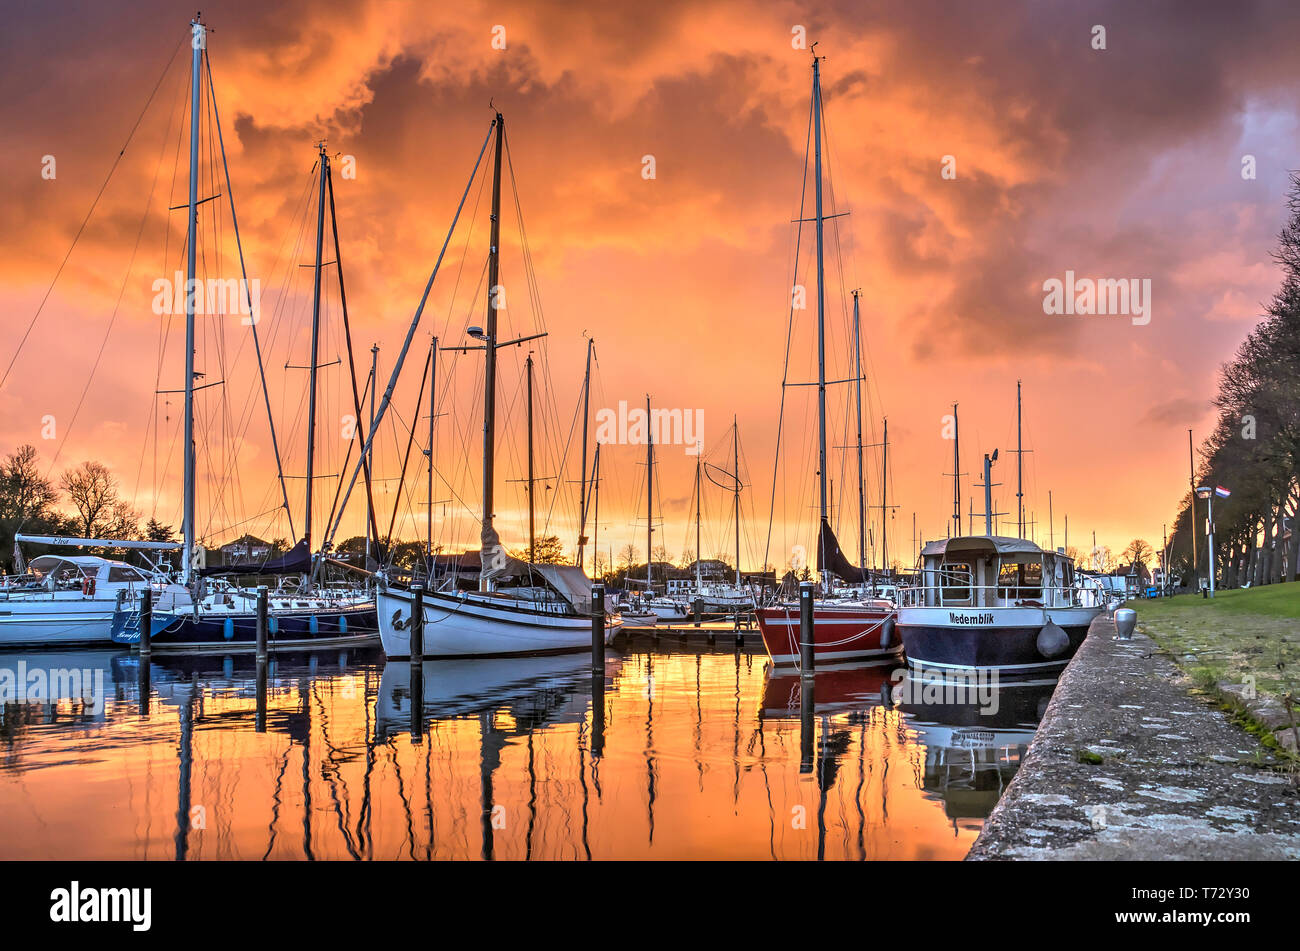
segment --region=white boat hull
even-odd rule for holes
[[[110,646],[112,621],[117,605],[116,599],[83,598],[46,598],[17,598],[0,602],[0,647],[48,646]]]
[[[426,592],[423,597],[423,657],[467,657],[518,656],[591,650],[591,617],[534,609],[526,603],[509,604],[506,600],[472,593],[453,594]],[[410,657],[411,594],[407,591],[392,589],[378,593],[377,604],[381,642],[386,655],[392,657]],[[608,644],[621,625],[621,620],[606,625],[605,638]]]

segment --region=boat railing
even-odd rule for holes
[[[1008,584],[976,585],[970,569],[945,568],[927,569],[923,583],[916,586],[898,589],[899,607],[952,607],[969,608],[1022,606],[1056,608],[1105,606],[1106,600],[1099,585],[1096,589],[1070,584],[1032,585]]]

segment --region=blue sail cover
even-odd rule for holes
[[[292,549],[280,556],[260,563],[237,565],[225,565],[208,567],[199,570],[199,576],[228,575],[280,575],[305,573],[311,569],[312,556],[305,539],[298,542]]]

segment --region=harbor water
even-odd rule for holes
[[[413,682],[411,667],[370,650],[273,657],[261,683],[251,656],[153,657],[144,683],[137,655],[123,651],[0,654],[0,858],[191,860],[260,859],[404,860],[771,859],[961,859],[1019,763],[1050,693],[1051,684],[999,689],[995,711],[900,689],[898,676],[887,665],[819,670],[807,705],[807,678],[772,670],[766,655],[738,645],[693,646],[645,638],[608,651],[603,677],[593,677],[588,655],[426,662]]]

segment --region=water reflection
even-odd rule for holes
[[[0,654],[0,858],[258,859],[961,858],[1014,770],[1052,687],[1011,689],[992,718],[971,707],[893,702],[897,674],[885,667],[827,668],[812,679],[771,675],[766,656],[731,647],[648,646],[608,654],[603,672],[593,672],[588,656],[427,662],[416,670],[368,651],[276,656],[260,670],[252,656],[155,657],[147,666],[124,651]]]

